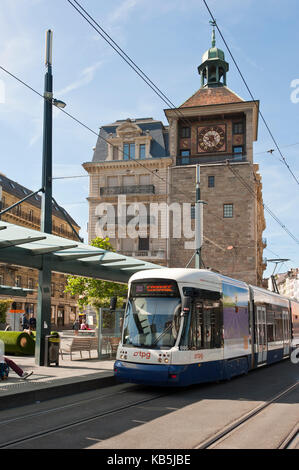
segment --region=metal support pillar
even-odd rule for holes
[[[41,225],[41,232],[52,234],[52,129],[53,123],[52,112],[53,90],[52,59],[52,39],[53,33],[49,29],[46,34],[46,67],[44,101],[44,118],[43,141],[42,178]],[[45,366],[45,337],[50,334],[51,330],[51,267],[48,255],[43,255],[42,267],[39,274],[38,303],[37,321],[36,342],[35,361],[37,365]]]
[[[196,165],[196,193],[195,216],[195,247],[196,251],[195,256],[195,269],[201,269],[202,265],[201,251],[203,242],[203,206],[204,202],[201,201],[200,182],[200,165]]]

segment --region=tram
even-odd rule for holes
[[[114,366],[114,374],[118,381],[160,386],[186,386],[199,383],[229,379],[236,375],[247,374],[250,370],[279,361],[290,356],[293,349],[299,347],[299,303],[264,289],[252,286],[245,283],[208,270],[163,268],[158,270],[149,270],[134,274],[129,281],[129,291],[125,315],[123,320],[122,337],[120,341]]]

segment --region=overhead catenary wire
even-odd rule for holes
[[[91,27],[109,44],[112,48],[133,70],[154,92],[169,108],[172,108],[176,115],[182,119],[182,121],[191,126],[191,121],[187,118],[184,115],[176,106],[147,75],[131,58],[112,38],[99,24],[83,7],[77,0],[66,0],[79,14],[83,18],[84,18]]]
[[[82,126],[87,130],[103,140],[108,144],[114,146],[109,142],[102,136],[80,120],[62,108],[56,108],[58,109],[78,124]],[[49,99],[29,85],[25,82],[2,66],[0,64],[0,69],[16,80],[24,86],[33,92],[44,100],[48,100]],[[157,178],[161,180],[170,187],[174,186],[173,185],[155,172],[151,170],[144,165],[138,160],[131,159],[129,155],[129,160],[137,163],[147,171],[153,174]],[[276,220],[281,226],[292,238],[297,244],[299,242],[291,233],[283,223],[279,221],[279,219],[272,213]],[[189,200],[189,195],[187,195],[181,191],[176,189],[176,194],[181,194]],[[121,153],[125,156],[125,152],[121,149]],[[54,104],[51,99],[52,106],[56,106]],[[267,208],[269,214],[271,209]],[[248,189],[252,192],[251,188],[249,186]],[[220,218],[214,214],[215,217]]]
[[[206,0],[202,0],[205,5],[223,41],[234,63],[247,90],[255,104],[258,109],[258,112],[271,138],[282,159],[283,164],[285,165],[295,181],[299,185],[299,181],[295,174],[294,174],[282,153],[278,144],[270,128],[254,97],[240,69],[232,53],[230,48],[227,43],[216,21],[216,20],[209,7]]]
[[[100,35],[128,64],[153,90],[167,105],[176,108],[175,106],[167,97],[136,64],[120,47],[99,24],[82,6],[77,0],[67,0],[70,5],[91,25],[93,29],[97,31]],[[259,108],[253,95],[233,55],[218,26],[214,17],[205,0],[203,0],[220,35],[227,48],[232,59],[249,93],[256,106],[258,107],[258,111],[274,143],[282,158],[282,162],[286,165],[296,182],[299,184],[298,180],[292,171],[282,153],[265,119]],[[298,241],[286,227],[265,204],[264,207],[268,212],[294,240],[298,244]],[[178,109],[174,109],[177,113]]]
[[[294,236],[286,226],[286,225],[281,222],[280,220],[267,205],[263,202],[262,203],[263,208],[270,214],[270,215],[297,244],[299,244],[299,240]],[[257,195],[249,185],[244,179],[237,171],[237,170],[230,165],[227,161],[227,165],[230,170],[237,178],[242,184],[252,195],[255,199],[257,199]]]
[[[66,0],[90,25],[116,52],[142,79],[168,106],[172,108],[179,117],[189,125],[192,123],[187,119],[173,103],[148,76],[112,38],[84,8],[77,0]],[[258,107],[255,99],[231,51],[220,30],[212,13],[205,0],[203,0],[220,35],[227,48],[232,59],[249,93],[252,99]],[[281,157],[280,161],[286,166],[298,185],[299,185],[299,181],[291,169],[280,149],[275,138],[260,109],[258,108],[258,111],[279,153]]]

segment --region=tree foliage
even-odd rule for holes
[[[8,308],[11,306],[12,300],[13,299],[0,299],[0,323],[6,323],[6,316]]]
[[[118,297],[117,307],[121,307],[127,295],[127,286],[121,284],[89,278],[73,276],[68,276],[65,292],[68,292],[72,295],[78,296],[78,304],[81,311],[83,310],[84,306],[91,305],[97,308],[104,307],[109,307],[111,297],[116,296]],[[110,243],[108,238],[103,239],[97,236],[91,243],[92,246],[109,251],[115,251]]]

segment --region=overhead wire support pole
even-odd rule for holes
[[[51,30],[46,31],[46,58],[45,62],[46,68],[44,98],[44,116],[43,139],[42,170],[41,221],[41,231],[50,234],[52,233],[52,152],[53,102],[53,86],[52,63],[52,46],[53,34]],[[39,272],[38,295],[37,327],[36,334],[35,363],[40,366],[45,366],[45,346],[46,336],[50,334],[51,330],[51,279],[52,275],[49,255],[42,255],[42,267]]]
[[[200,179],[200,165],[196,165],[196,192],[195,215],[195,248],[196,252],[195,253],[195,269],[201,269],[202,265],[202,255],[201,250],[202,252],[203,238],[203,205],[207,203],[201,200]]]
[[[69,218],[68,218],[66,214],[61,208],[58,204],[56,200],[55,200],[53,196],[52,199],[55,204],[57,208],[63,216],[66,221],[72,230],[74,234],[81,243],[83,243],[83,240],[75,229]]]

